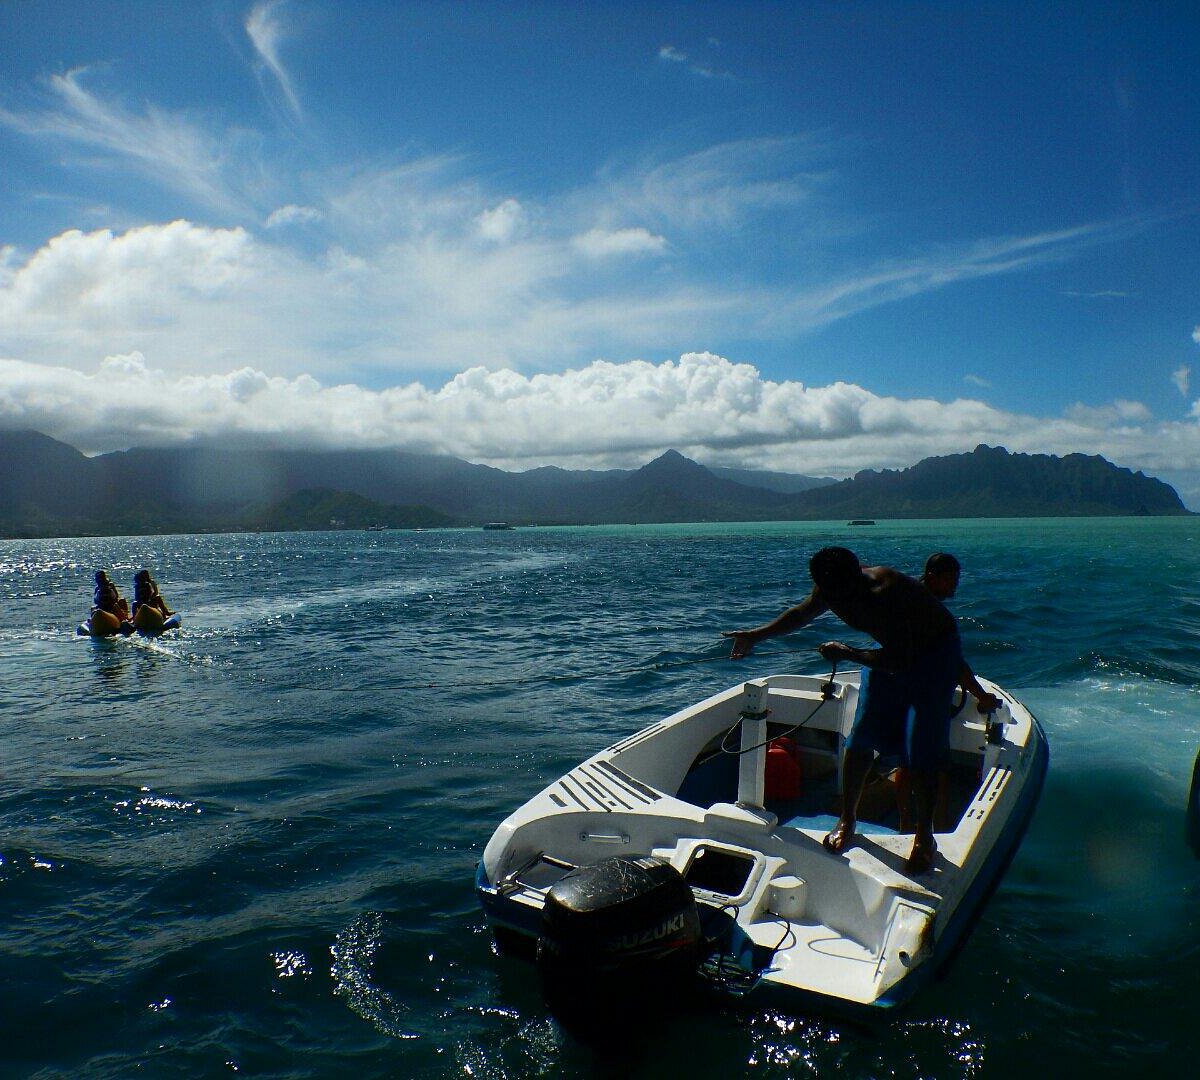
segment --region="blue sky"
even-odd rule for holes
[[[504,467],[638,465],[670,446],[704,462],[839,476],[992,443],[1025,452],[1097,453],[1172,481],[1200,509],[1200,111],[1194,52],[1200,21],[1195,4],[363,3],[73,3],[28,1],[0,7],[0,426],[38,428],[90,452],[208,438],[438,450]]]

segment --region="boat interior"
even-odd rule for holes
[[[832,828],[842,811],[838,769],[844,740],[838,731],[807,727],[789,732],[791,724],[769,723],[766,737],[772,741],[768,755],[764,805],[784,825],[815,829]],[[675,796],[700,807],[736,802],[738,796],[739,758],[721,747],[737,744],[737,730],[710,741],[693,760]],[[935,830],[945,832],[954,830],[979,788],[982,757],[978,752],[953,748],[947,768],[938,778]],[[859,831],[866,833],[900,832],[900,770],[885,763],[868,781],[858,808]]]

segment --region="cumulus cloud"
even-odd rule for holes
[[[0,427],[38,429],[89,452],[206,438],[294,447],[395,447],[443,453],[515,470],[551,463],[572,467],[635,467],[670,447],[703,462],[845,477],[863,468],[905,467],[926,456],[968,451],[981,442],[1004,445],[1013,452],[1100,453],[1117,463],[1156,474],[1172,471],[1191,498],[1200,495],[1200,474],[1178,472],[1179,460],[1200,461],[1200,424],[1156,423],[1143,405],[1126,401],[1101,409],[1074,408],[1058,419],[1021,416],[972,400],[898,399],[844,381],[818,387],[764,379],[755,367],[706,353],[688,353],[671,362],[594,363],[556,374],[523,375],[508,369],[467,368],[433,389],[415,382],[376,390],[350,383],[324,385],[306,374],[284,379],[247,365],[208,375],[179,375],[154,368],[140,353],[111,355],[90,372],[0,359]]]
[[[134,229],[118,236],[107,230],[85,233],[73,229],[53,239],[21,267],[10,273],[0,297],[0,324],[10,330],[26,319],[50,324],[68,311],[96,314],[110,312],[120,319],[162,319],[171,302],[186,294],[220,294],[252,270],[247,256],[248,236],[242,228],[212,230],[196,227],[182,220],[163,226]]]
[[[840,152],[816,139],[762,138],[719,144],[677,157],[656,156],[601,170],[593,183],[538,199],[491,191],[456,156],[436,155],[381,165],[312,166],[301,201],[262,155],[263,138],[148,107],[135,110],[91,90],[80,70],[51,80],[50,104],[39,112],[0,112],[0,125],[85,150],[202,203],[247,230],[231,245],[232,229],[148,224],[130,233],[63,233],[30,254],[7,251],[0,258],[0,348],[22,359],[87,367],[99,356],[140,350],[162,367],[213,373],[245,361],[285,377],[305,372],[334,379],[338,370],[448,373],[476,364],[532,370],[582,362],[597,356],[663,355],[717,340],[779,340],[916,294],[1074,254],[1105,235],[1104,226],[978,241],[861,266],[827,254],[816,271],[808,260],[792,261],[791,278],[758,285],[763,220],[794,239],[828,220],[829,164]],[[194,261],[172,262],[172,243],[151,243],[155,231],[184,233],[191,249],[225,245],[224,267],[237,287],[220,292],[195,281]],[[278,52],[285,29],[281,2],[255,5],[246,21],[259,55],[277,76],[287,76]],[[669,248],[683,252],[721,245],[719,270],[707,260],[665,259],[652,278],[629,271],[633,257],[663,255]],[[140,251],[116,281],[87,270],[110,262],[103,246]],[[288,228],[319,221],[327,250],[313,250],[314,231]],[[96,298],[124,294],[120,311]]]
[[[419,197],[437,167],[426,165],[375,178],[328,206],[326,225],[353,242],[314,253],[295,249],[242,228],[210,228],[183,220],[127,230],[66,231],[26,257],[10,251],[0,259],[0,351],[14,358],[86,369],[100,356],[141,352],[163,369],[215,374],[245,362],[285,378],[303,373],[336,380],[339,371],[444,374],[477,365],[521,370],[560,367],[599,355],[659,353],[734,333],[774,338],[819,327],[854,313],[966,278],[1005,271],[1015,261],[1058,257],[1076,235],[1006,240],[824,283],[751,288],[732,280],[694,281],[667,266],[653,278],[620,274],[621,256],[660,254],[666,240],[644,228],[596,229],[579,234],[524,233],[525,212],[516,200],[485,204],[469,189],[443,188],[444,202]],[[378,235],[361,234],[346,222],[403,213],[410,204],[412,216]],[[600,255],[607,272],[596,273]]]
[[[615,284],[595,289],[588,258],[568,241],[533,240],[480,246],[431,227],[359,250],[335,247],[311,257],[265,241],[242,228],[214,229],[182,221],[115,234],[110,230],[63,232],[23,261],[10,256],[0,269],[0,347],[12,357],[85,369],[100,355],[141,351],[164,369],[214,373],[245,361],[277,374],[333,376],[338,370],[453,371],[472,365],[535,367],[591,350],[602,342],[622,350],[662,347],[683,330],[693,334],[730,316],[729,303],[746,301],[697,289],[646,289]]]
[[[263,262],[244,229],[204,229],[179,220],[164,226],[143,227],[115,236],[109,229],[86,233],[73,229],[56,237],[21,265],[11,269],[0,286],[0,338],[7,350],[30,359],[82,361],[85,354],[130,352],[146,343],[161,343],[166,351],[172,336],[178,334],[178,346],[186,351],[190,339],[201,340],[212,334],[204,314],[240,307],[246,292],[252,290]]]
[[[509,197],[496,206],[485,210],[477,216],[476,221],[479,236],[484,240],[500,243],[505,243],[513,239],[520,227],[524,216],[524,211],[519,201]]]
[[[1116,425],[1143,425],[1153,417],[1150,411],[1143,403],[1119,399],[1107,405],[1096,407],[1075,404],[1066,411],[1067,417],[1089,427],[1100,428]]]
[[[282,20],[285,4],[284,0],[265,0],[251,9],[245,20],[245,29],[258,55],[277,83],[293,114],[299,116],[301,111],[298,96],[293,82],[280,57],[280,48],[286,36],[286,28]]]

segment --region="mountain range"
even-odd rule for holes
[[[515,525],[677,522],[715,520],[811,520],[851,518],[1173,515],[1189,513],[1171,486],[1098,457],[1013,454],[1001,447],[979,446],[971,453],[926,459],[905,470],[861,472],[846,480],[706,467],[670,450],[637,470],[575,471],[548,466],[516,474],[446,456],[393,450],[355,451],[236,449],[225,447],[138,448],[91,457],[36,431],[0,431],[0,535],[10,537],[334,528],[472,526],[501,520]]]

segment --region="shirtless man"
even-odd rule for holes
[[[932,555],[927,559],[920,582],[941,602],[954,598],[956,594],[961,574],[961,566],[957,558],[951,554],[939,552]],[[979,713],[992,713],[1000,707],[999,698],[982,688],[969,664],[964,660],[961,667],[959,684],[975,698]]]
[[[929,556],[925,564],[920,581],[935,598],[944,603],[956,595],[961,576],[961,564],[953,554],[939,552]],[[975,698],[977,711],[982,714],[989,714],[1000,708],[1000,701],[979,683],[970,665],[963,659],[960,666],[958,682],[961,687]],[[911,778],[906,768],[900,767],[893,773],[900,819],[899,832],[913,831],[911,808]],[[946,809],[948,794],[948,775],[943,769],[938,771],[935,807],[935,825],[939,831],[945,827]]]
[[[840,853],[853,841],[858,805],[876,753],[899,757],[910,773],[917,807],[914,844],[905,869],[912,875],[930,870],[936,851],[933,829],[935,775],[945,756],[952,699],[959,677],[962,655],[955,618],[921,583],[887,566],[863,567],[851,550],[832,546],[818,551],[809,562],[814,588],[807,598],[756,629],[724,632],[733,639],[731,657],[744,658],[758,641],[797,630],[829,610],[850,627],[870,635],[880,647],[871,649],[855,648],[836,640],[823,643],[817,651],[829,662],[847,660],[864,666],[857,715],[846,745],[842,777],[843,807],[841,817],[823,843],[831,852]]]

